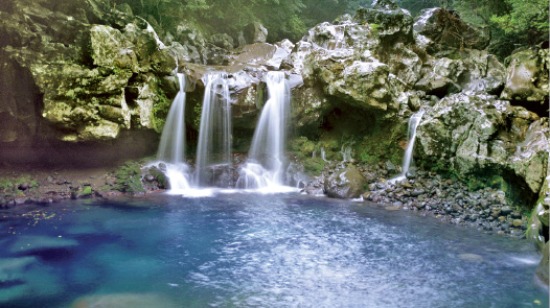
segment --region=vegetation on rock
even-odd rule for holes
[[[143,186],[142,177],[141,165],[136,162],[127,162],[116,170],[114,174],[116,179],[113,188],[119,191],[129,193],[141,193],[146,191]]]

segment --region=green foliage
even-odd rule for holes
[[[199,131],[202,112],[202,105],[198,103],[194,105],[193,110],[193,127],[198,131]]]
[[[341,0],[215,0],[115,0],[115,4],[128,4],[136,15],[140,16],[154,24],[158,23],[163,29],[173,29],[183,20],[190,21],[200,25],[206,30],[212,33],[227,33],[235,37],[238,32],[251,23],[260,22],[269,30],[269,41],[273,42],[286,38],[297,40],[305,33],[307,29],[322,21],[331,21],[342,14],[362,5],[361,1]]]
[[[303,161],[304,169],[305,170],[307,174],[314,175],[318,175],[323,171],[325,164],[325,163],[320,157],[316,157],[314,158],[310,158],[306,159]]]
[[[36,180],[32,179],[28,176],[22,176],[14,179],[10,178],[0,178],[0,195],[7,197],[19,197],[24,196],[24,194],[20,187],[25,186],[27,191],[36,189],[40,186]]]
[[[488,50],[503,58],[512,53],[512,51],[521,46],[530,45],[535,45],[547,40],[549,35],[549,13],[547,0],[458,0],[454,0],[451,7],[460,13],[461,18],[467,22],[490,31],[492,39]]]
[[[157,101],[153,107],[153,115],[154,127],[156,132],[161,133],[164,127],[166,119],[168,115],[171,105],[171,101],[168,99],[163,91],[159,91],[157,94]]]
[[[312,141],[311,141],[306,137],[302,136],[289,141],[289,148],[294,155],[298,158],[303,165],[306,172],[311,175],[319,175],[322,171],[326,163],[318,155],[314,156],[313,153],[317,151],[319,146]]]
[[[114,188],[122,192],[133,193],[145,192],[141,179],[142,177],[140,164],[136,162],[127,162],[115,171],[115,179],[116,177]]]

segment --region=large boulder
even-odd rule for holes
[[[359,197],[364,191],[364,187],[367,183],[365,178],[355,165],[349,164],[346,166],[342,166],[330,171],[330,174],[324,174],[324,191],[329,197],[345,199]]]
[[[398,7],[398,5],[392,0],[379,0],[373,2],[373,8],[362,8],[357,11],[353,19],[357,22],[362,24],[366,23],[370,24],[372,28],[374,28],[380,38],[386,45],[390,44],[391,45],[399,42],[404,43],[409,43],[413,41],[413,18],[409,11]]]
[[[549,59],[550,55],[548,49],[527,49],[515,53],[510,56],[506,76],[505,86],[501,95],[501,99],[530,102],[526,105],[527,109],[536,110],[544,109],[540,105],[546,105],[544,114],[548,114],[549,72]]]
[[[498,94],[504,85],[505,73],[505,68],[498,60],[495,56],[490,54],[485,51],[473,49],[459,49],[439,53],[433,56],[426,56],[419,74],[420,77],[415,85],[415,88],[430,94],[434,94],[440,97],[462,91],[473,93],[481,93]]]
[[[413,28],[416,33],[416,43],[426,49],[431,53],[451,48],[456,48],[460,49],[465,48],[484,50],[491,40],[489,34],[462,21],[456,13],[442,8],[429,8],[421,11],[415,19]]]

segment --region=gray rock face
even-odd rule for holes
[[[425,48],[430,52],[434,52],[450,48],[466,48],[483,50],[488,46],[490,39],[488,34],[467,24],[460,20],[459,16],[455,13],[442,8],[424,9],[414,21],[414,30],[417,34],[416,40],[419,45]]]
[[[7,24],[0,29],[3,34],[9,33],[13,44],[4,48],[4,52],[13,59],[24,69],[30,71],[38,90],[43,96],[42,111],[28,114],[29,122],[40,122],[39,115],[58,129],[52,137],[58,138],[64,141],[85,141],[117,138],[123,129],[156,128],[152,120],[153,114],[152,105],[158,102],[158,93],[143,95],[146,91],[141,91],[137,101],[128,100],[128,89],[135,86],[144,89],[154,89],[161,76],[171,73],[176,66],[176,58],[173,54],[174,49],[166,47],[149,24],[139,19],[129,22],[133,17],[130,12],[115,11],[126,18],[118,18],[117,25],[124,22],[122,31],[106,25],[90,25],[84,10],[110,20],[113,14],[102,14],[101,2],[92,1],[80,3],[75,6],[63,6],[61,11],[52,12],[48,4],[33,2],[21,1],[13,8],[18,14],[5,15]],[[64,29],[56,26],[60,23],[70,25]],[[132,74],[138,74],[138,78],[131,80]],[[32,38],[37,35],[44,39],[38,40]],[[28,29],[38,29],[36,33]],[[3,140],[15,139],[7,137]],[[143,81],[138,84],[135,80]]]
[[[334,171],[332,174],[324,175],[324,188],[325,192],[329,197],[345,199],[359,197],[363,193],[366,180],[359,170],[354,165],[350,164]]]
[[[520,107],[514,107],[507,101],[497,99],[493,96],[457,94],[445,98],[438,102],[425,116],[418,130],[418,142],[420,151],[423,158],[435,164],[450,164],[452,170],[466,177],[484,171],[502,175],[509,171],[522,179],[533,194],[538,195],[545,178],[548,165],[548,154],[550,150],[548,134],[548,118],[539,119],[537,115],[531,113]]]
[[[413,18],[409,11],[399,8],[393,1],[379,1],[371,8],[359,9],[356,13],[353,19],[360,23],[368,23],[374,26],[375,29],[383,42],[387,44],[394,44],[399,42],[408,43],[413,41]]]
[[[549,85],[548,60],[550,56],[548,49],[528,49],[513,54],[510,58],[510,62],[507,69],[505,86],[501,95],[501,99],[524,101],[530,102],[534,105],[538,103],[543,104],[548,102]]]
[[[472,49],[450,51],[433,56],[427,56],[426,60],[423,64],[420,74],[420,78],[416,83],[415,88],[429,93],[435,93],[441,97],[445,95],[456,93],[463,91],[471,93],[482,93],[497,94],[504,84],[505,74],[505,67],[492,55],[484,51]]]

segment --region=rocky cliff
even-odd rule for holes
[[[285,70],[293,90],[293,138],[289,147],[311,174],[320,173],[327,161],[343,160],[368,164],[399,165],[407,143],[406,124],[411,115],[421,109],[426,113],[419,126],[415,158],[423,168],[451,174],[474,188],[490,186],[505,190],[510,199],[522,200],[528,208],[547,191],[548,161],[548,49],[521,49],[503,62],[484,50],[490,40],[487,34],[461,21],[457,14],[438,8],[424,10],[416,18],[390,1],[378,1],[376,6],[315,26],[298,42],[265,43],[265,29],[259,25],[252,26],[248,46],[239,35],[217,34],[206,37],[193,25],[185,21],[169,29],[162,29],[153,21],[133,14],[128,6],[110,6],[99,0],[71,1],[4,1],[0,6],[0,60],[3,68],[0,74],[0,131],[1,155],[5,162],[49,159],[63,161],[80,157],[80,163],[93,158],[99,163],[130,156],[145,156],[153,152],[172,98],[178,90],[174,72],[185,72],[188,79],[188,138],[191,145],[196,138],[203,84],[201,80],[206,71],[221,70],[228,72],[233,105],[235,147],[244,152],[251,137],[264,89],[261,79],[267,70]]]

